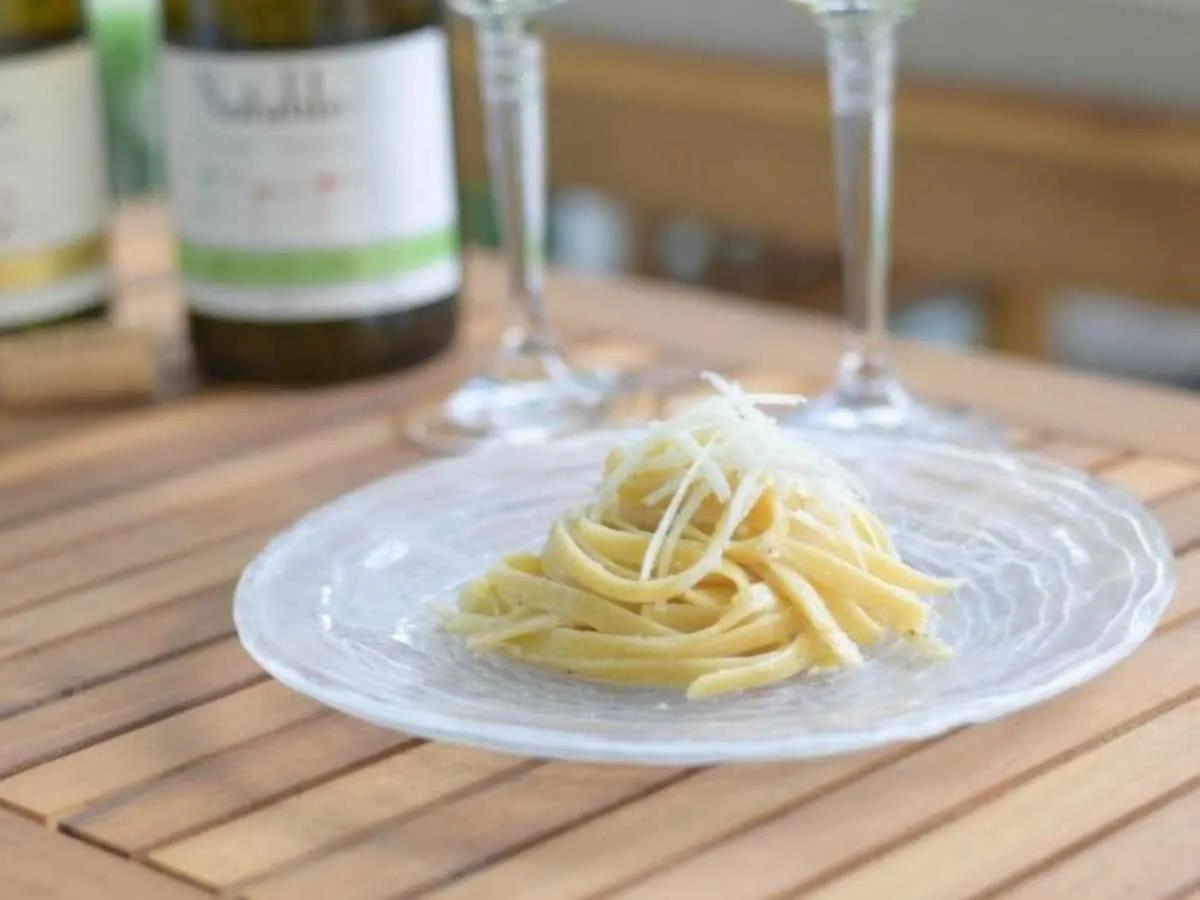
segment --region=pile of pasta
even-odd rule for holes
[[[555,521],[540,554],[513,553],[463,590],[444,627],[467,638],[470,647],[601,682],[686,689],[688,698],[704,698],[776,683],[805,671],[825,671],[860,665],[864,650],[893,634],[933,659],[947,658],[951,650],[927,631],[930,609],[925,597],[948,594],[959,582],[925,574],[902,562],[884,525],[867,507],[865,492],[845,468],[761,411],[760,403],[795,400],[747,396],[735,385],[708,374],[715,391],[670,419],[653,425],[607,459],[594,502]]]

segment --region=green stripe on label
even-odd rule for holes
[[[295,287],[322,286],[380,280],[415,271],[451,258],[458,253],[457,231],[451,227],[438,231],[391,241],[353,247],[271,251],[262,251],[204,246],[184,241],[179,247],[180,265],[185,278],[199,282],[244,287]]]

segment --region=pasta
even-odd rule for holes
[[[847,668],[862,664],[864,650],[895,634],[932,659],[948,658],[950,650],[927,630],[930,606],[922,597],[948,594],[959,582],[927,575],[902,562],[883,524],[867,507],[865,492],[845,469],[762,412],[757,404],[768,398],[747,396],[734,385],[708,374],[715,392],[667,421],[651,425],[634,443],[610,454],[593,503],[554,522],[540,554],[513,553],[463,590],[443,627],[466,638],[470,647],[601,682],[683,689],[689,698],[700,699],[775,683],[804,672]]]

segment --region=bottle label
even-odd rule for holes
[[[96,304],[110,289],[106,258],[106,236],[110,204],[104,126],[95,56],[88,42],[80,41],[0,61],[0,329],[23,326],[76,313]]]
[[[350,47],[297,51],[228,53],[168,47],[163,57],[170,184],[182,272],[193,308],[218,317],[256,321],[317,321],[388,312],[434,302],[458,290],[461,280],[447,38],[443,29],[433,27],[399,37]]]

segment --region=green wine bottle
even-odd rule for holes
[[[438,0],[165,0],[163,18],[167,164],[192,343],[198,366],[210,378],[298,384],[331,383],[410,367],[444,350],[455,337],[462,274],[448,36]]]
[[[107,237],[110,215],[106,141],[97,61],[88,37],[82,0],[3,0],[0,4],[0,332],[12,332],[104,314],[111,288],[107,259]]]

